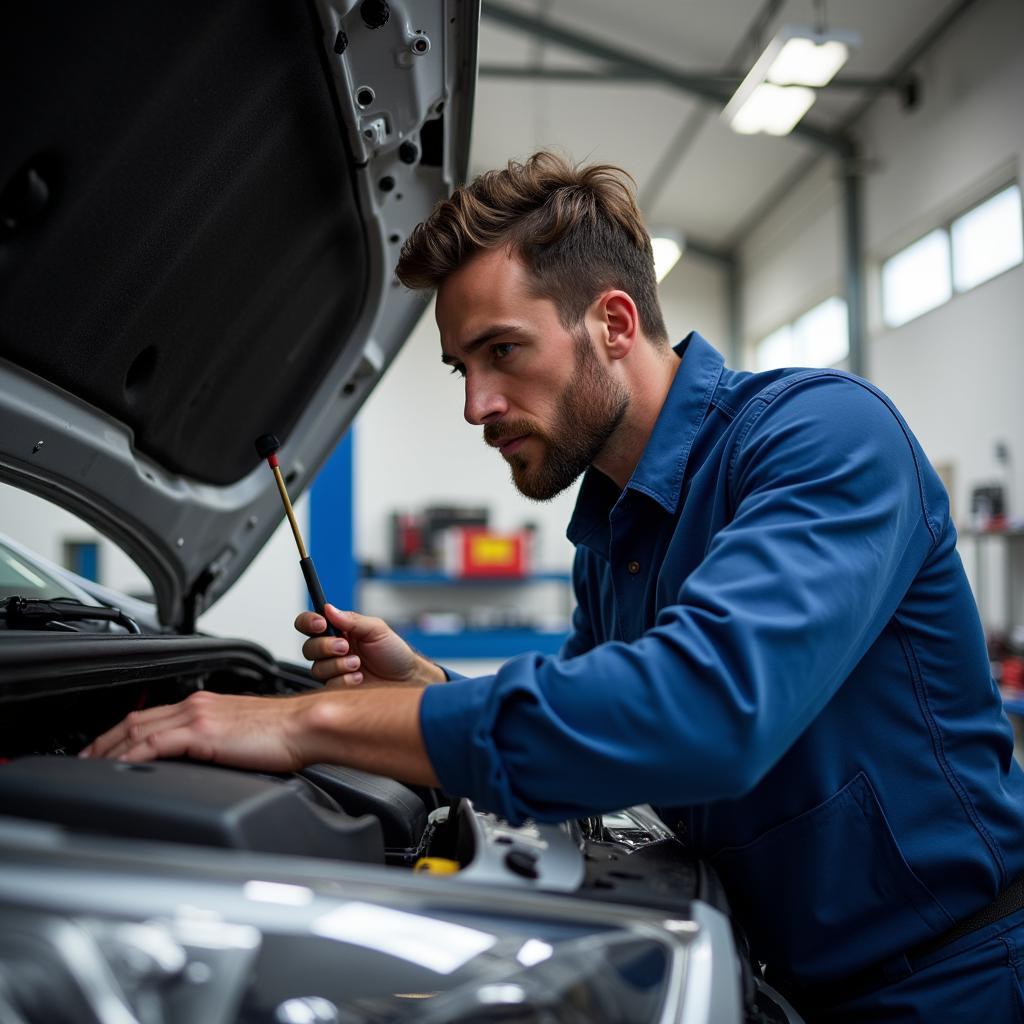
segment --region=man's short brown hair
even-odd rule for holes
[[[435,289],[455,270],[480,251],[504,245],[521,259],[534,279],[537,293],[553,300],[565,328],[578,326],[591,302],[603,291],[612,287],[627,292],[636,303],[643,332],[652,342],[667,343],[667,334],[658,300],[651,242],[635,200],[633,179],[623,170],[607,163],[579,167],[551,152],[538,152],[522,163],[510,161],[505,169],[486,172],[438,204],[427,219],[416,227],[403,246],[396,275],[409,289]]]

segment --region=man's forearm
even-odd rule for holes
[[[389,688],[336,690],[319,694],[307,706],[298,723],[302,758],[305,763],[327,762],[341,764],[414,784],[436,786],[438,780],[427,754],[420,726],[419,711],[422,689]]]

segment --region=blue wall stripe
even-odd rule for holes
[[[309,550],[317,569],[328,603],[344,609],[353,609],[357,577],[354,551],[353,474],[354,425],[340,441],[314,480],[310,496]]]

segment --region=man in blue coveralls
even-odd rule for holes
[[[134,713],[82,753],[138,760],[179,755],[277,771],[328,760],[444,788],[512,820],[557,821],[641,803],[654,803],[688,846],[715,866],[768,974],[809,1018],[834,1022],[1024,1020],[1024,885],[1024,776],[1013,762],[1011,733],[990,675],[982,628],[959,558],[946,493],[915,438],[887,397],[863,380],[828,369],[738,373],[696,332],[670,348],[658,302],[650,242],[624,175],[613,167],[574,167],[544,153],[460,187],[407,240],[397,273],[411,288],[436,288],[443,361],[465,380],[465,416],[507,462],[519,491],[545,501],[585,474],[568,534],[576,548],[574,629],[559,656],[521,655],[487,678],[452,680],[408,647],[383,621],[328,607],[327,615],[348,639],[326,638],[324,618],[307,612],[296,620],[325,691],[282,700],[197,693],[181,704]]]

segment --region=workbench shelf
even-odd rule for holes
[[[962,547],[970,547],[973,565],[972,586],[982,622],[986,630],[1001,629],[1008,635],[1020,622],[1017,611],[1019,604],[1024,534],[1024,527],[1015,525],[1000,528],[982,529],[967,527],[958,529],[958,539]],[[999,617],[990,612],[990,592],[988,578],[990,566],[984,549],[996,543],[1002,546],[1003,617]]]
[[[400,598],[397,607],[383,617],[395,623],[396,630],[415,648],[429,658],[441,661],[480,660],[502,660],[525,653],[557,654],[569,633],[554,622],[551,629],[539,628],[532,624],[466,624],[459,628],[422,628],[422,623],[409,614],[406,625],[400,625],[402,616],[394,611],[412,612],[418,604],[421,612],[445,592],[452,599],[443,601],[450,608],[479,609],[480,603],[494,600],[502,592],[515,591],[517,606],[529,600],[528,588],[538,585],[557,585],[559,593],[559,618],[567,627],[572,611],[572,578],[569,572],[543,571],[520,576],[457,577],[440,570],[405,568],[376,570],[363,568],[359,580],[360,588],[379,585],[398,594],[408,588],[407,598]],[[379,614],[379,596],[376,607],[365,609],[372,614]]]

